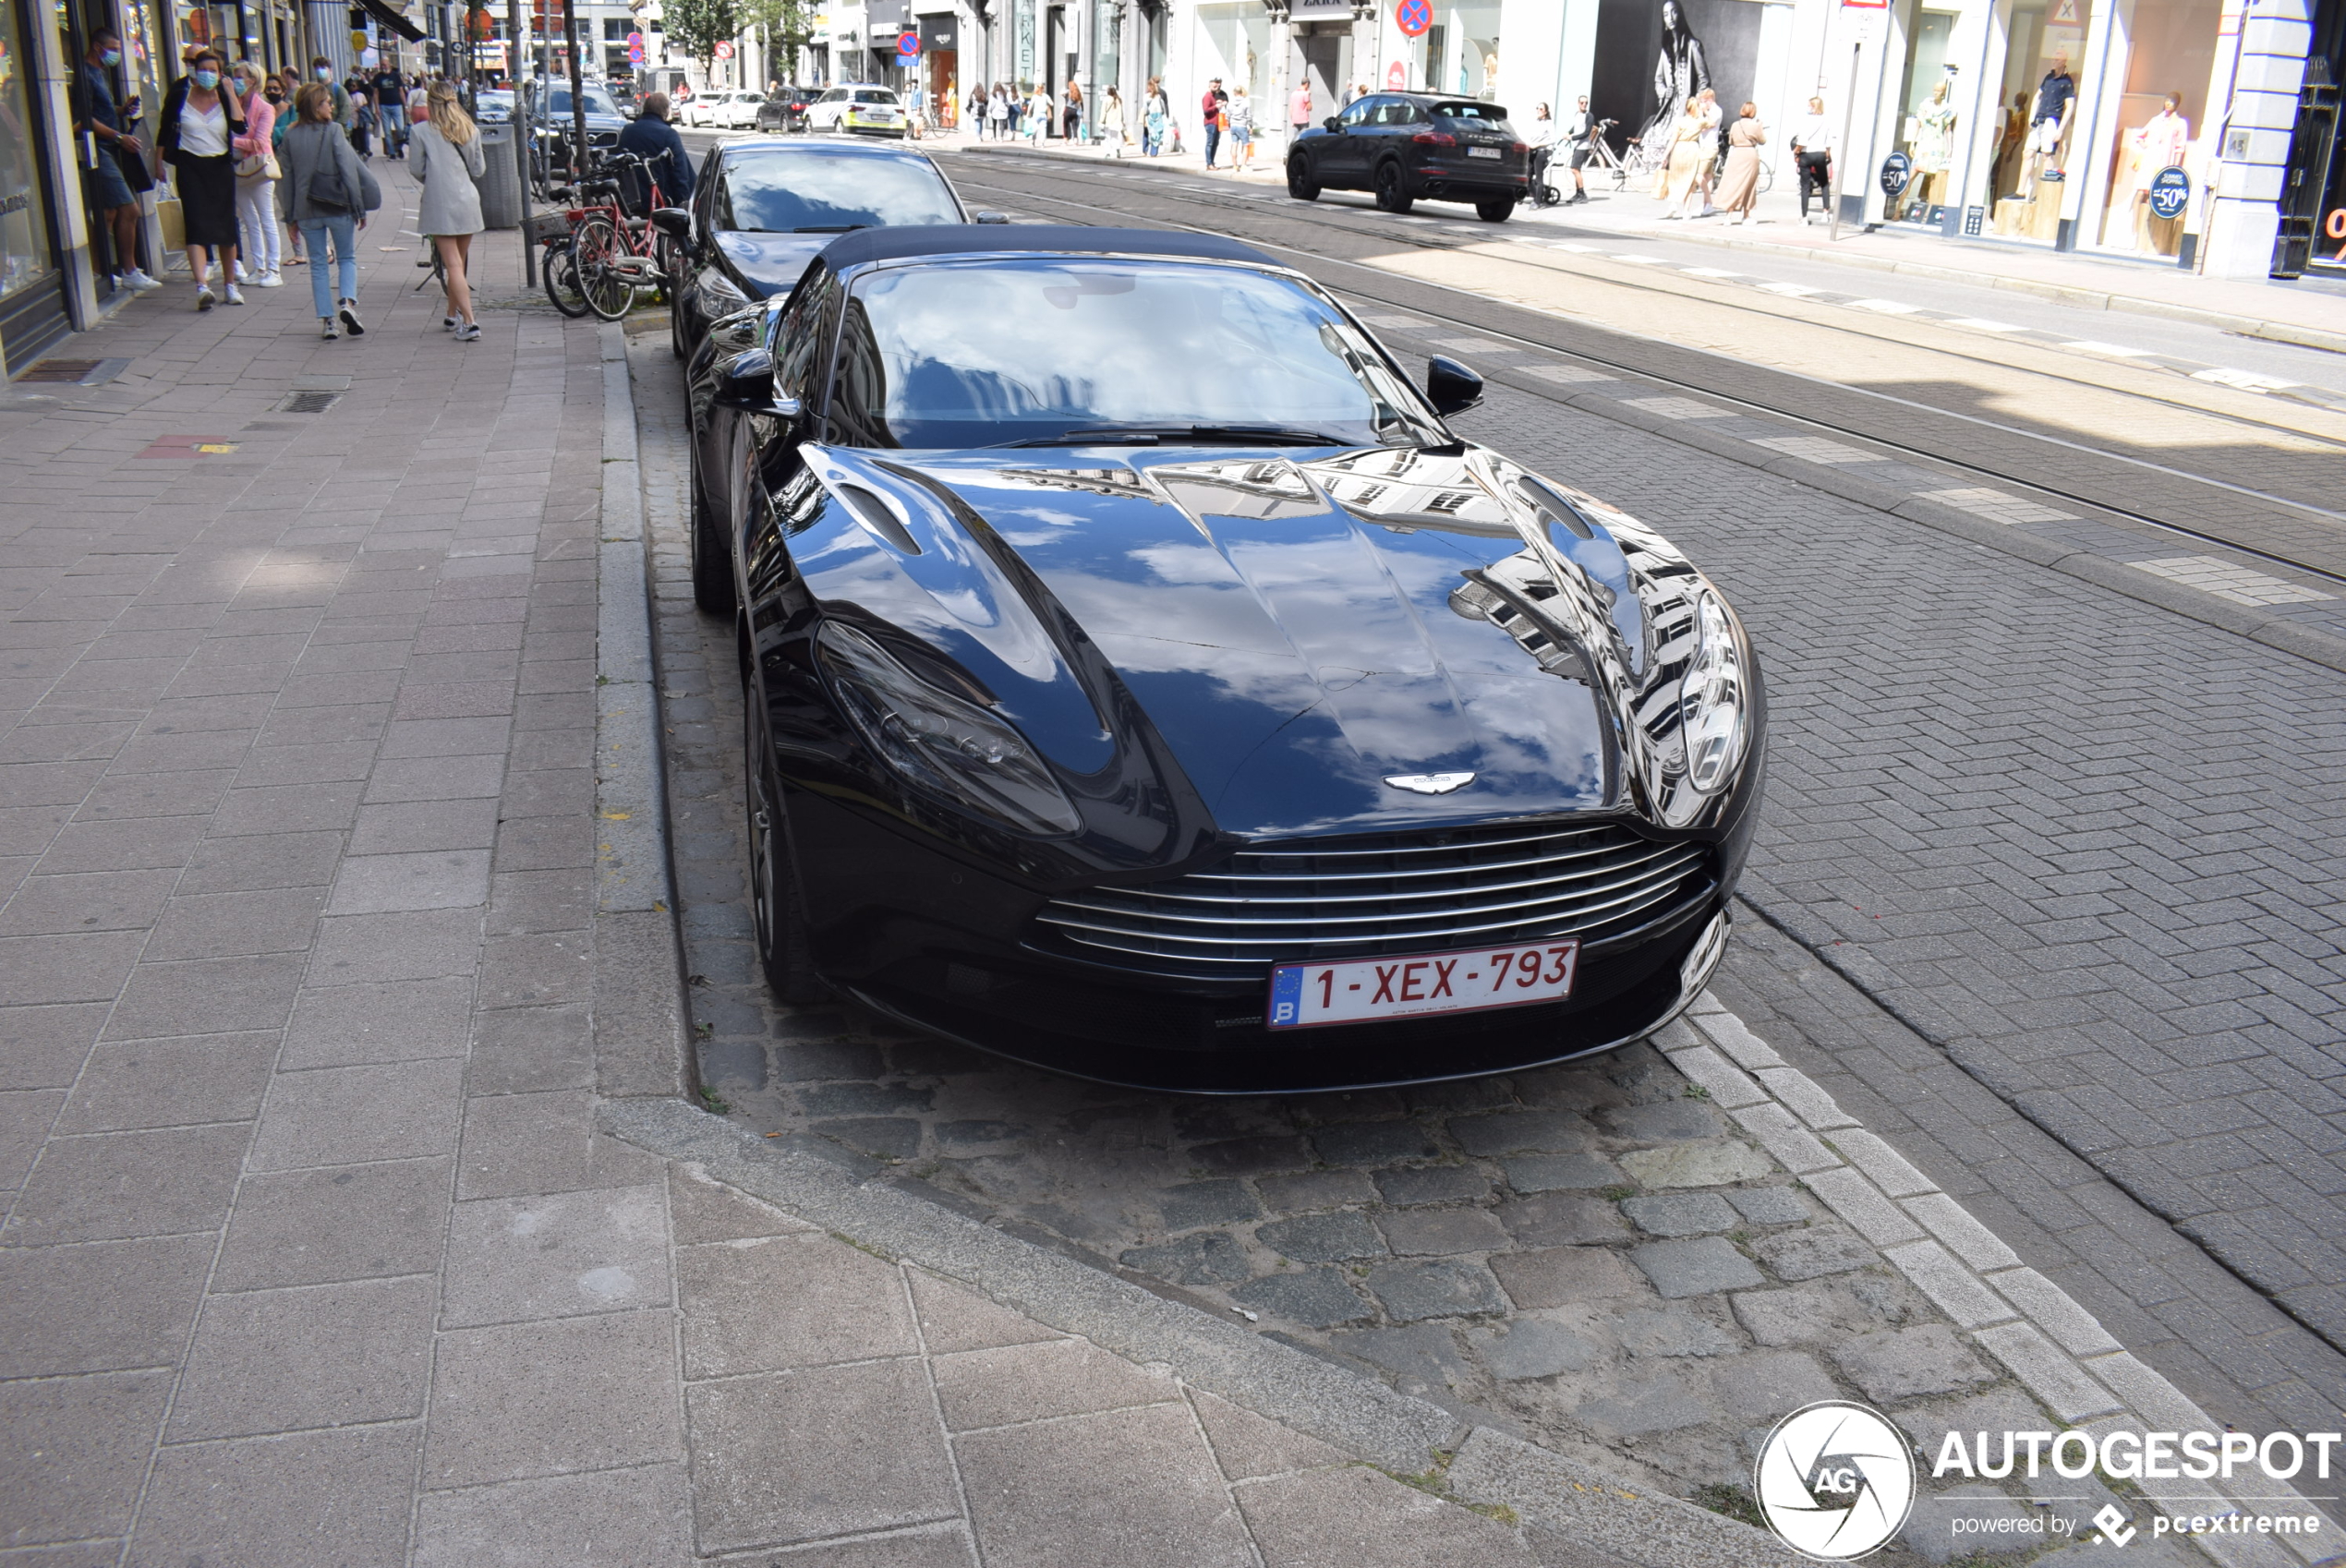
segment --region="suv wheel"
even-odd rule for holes
[[[1480,201],[1475,205],[1478,215],[1485,221],[1494,223],[1505,222],[1510,217],[1517,204],[1518,198],[1505,197]]]
[[[1388,160],[1377,169],[1374,185],[1375,203],[1379,209],[1397,215],[1409,214],[1415,199],[1406,193],[1401,167],[1397,161]]]
[[[1292,199],[1306,201],[1315,200],[1321,193],[1322,187],[1309,179],[1306,160],[1300,156],[1290,158],[1287,165],[1287,191]]]

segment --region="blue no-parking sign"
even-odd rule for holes
[[[921,52],[921,43],[918,32],[907,31],[899,36],[896,51],[900,63],[908,64],[917,59]]]

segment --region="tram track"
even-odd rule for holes
[[[1224,235],[1299,259],[1303,270],[1343,269],[1348,276],[1319,281],[1359,304],[1426,316],[1515,348],[1560,357],[1602,374],[1642,381],[1807,432],[1857,443],[1894,459],[2079,508],[2157,535],[2190,540],[2346,587],[2346,513],[2287,494],[1874,388],[1825,379],[1433,281],[1257,232],[1270,223],[1314,227],[1363,243],[1435,250],[1460,247],[1408,232],[1363,235],[1351,224],[1318,220],[1307,210],[1261,212],[1254,202],[1191,192],[1168,178],[1160,188],[1131,188],[1155,211],[1037,188],[1053,176],[991,163],[974,170],[966,154],[954,160],[958,184],[1011,201],[1089,215],[1070,222],[1159,225]],[[2318,434],[2168,400],[2202,419],[2226,422],[2246,431],[2334,446],[2346,463],[2346,446]],[[1603,416],[1603,402],[1517,374],[1504,383],[1532,395]],[[1631,419],[1634,428],[1715,451],[1720,440]],[[1820,329],[1911,347],[1905,340],[1829,322]],[[1205,208],[1220,222],[1190,221],[1160,211],[1165,205]],[[1911,440],[1885,425],[1942,424],[1953,428]],[[2151,507],[2118,492],[2129,485],[2169,492]],[[2112,397],[2150,399],[2144,392],[2102,385],[2098,390]]]

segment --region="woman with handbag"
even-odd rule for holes
[[[263,92],[263,76],[258,66],[246,61],[235,67],[235,79],[243,101],[248,132],[234,139],[241,258],[235,270],[244,282],[259,287],[281,287],[279,232],[275,216],[275,187],[281,172],[273,146],[275,110]]]
[[[443,264],[448,305],[442,327],[454,331],[460,343],[480,340],[466,271],[471,239],[486,226],[476,182],[485,175],[487,166],[477,126],[463,107],[453,84],[440,80],[429,90],[428,119],[414,129],[412,165],[423,187],[417,227],[435,247]]]
[[[284,143],[279,197],[281,213],[303,232],[309,251],[313,301],[321,324],[321,338],[330,342],[340,336],[337,321],[356,337],[367,331],[356,312],[357,261],[356,235],[370,209],[365,198],[371,183],[343,129],[334,121],[334,99],[328,85],[315,81],[302,85],[295,100],[297,121]],[[326,250],[331,236],[339,279],[339,311],[330,287]]]
[[[165,161],[174,166],[184,221],[185,250],[196,287],[196,309],[208,312],[224,298],[232,307],[245,304],[233,276],[238,244],[234,140],[247,134],[247,122],[235,88],[224,82],[224,60],[210,46],[200,49],[191,59],[189,75],[172,84],[163,114],[157,143]],[[222,266],[223,296],[215,296],[208,279],[215,253]]]

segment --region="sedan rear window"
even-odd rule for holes
[[[830,417],[849,442],[871,447],[948,448],[1080,440],[1086,433],[1173,441],[1201,427],[1315,434],[1331,445],[1420,444],[1446,439],[1370,343],[1330,304],[1295,282],[1240,267],[1022,257],[884,270],[860,279],[847,306]]]
[[[809,149],[729,157],[710,223],[716,229],[756,233],[843,232],[853,227],[961,223],[965,218],[943,177],[925,158],[858,152],[839,154]]]

